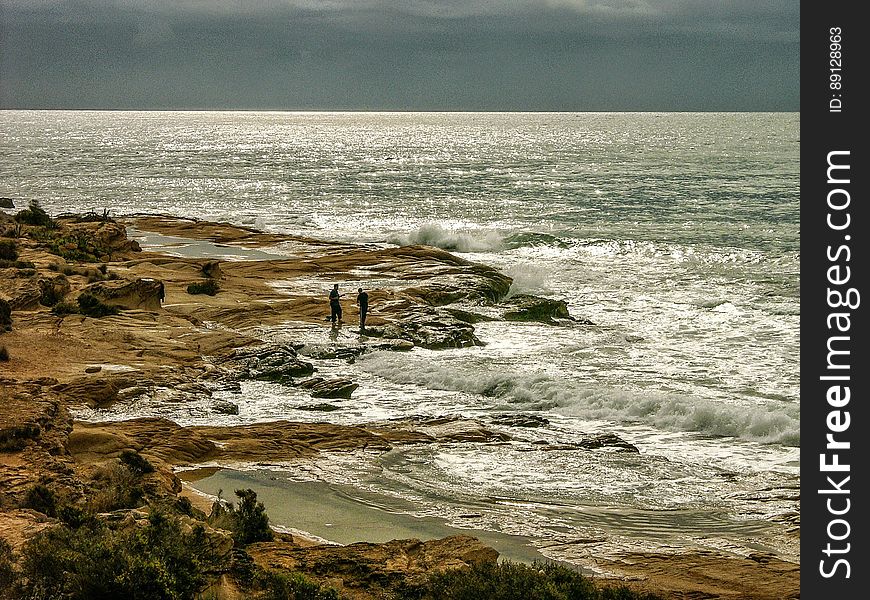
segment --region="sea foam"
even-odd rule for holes
[[[468,393],[480,396],[480,404],[500,409],[552,411],[563,415],[589,420],[642,424],[666,431],[684,431],[719,437],[734,437],[757,442],[796,446],[800,444],[800,421],[799,406],[785,402],[754,404],[719,401],[648,389],[624,389],[614,385],[574,381],[561,377],[545,374],[498,371],[496,364],[460,367],[455,364],[376,353],[362,358],[359,365],[367,371],[396,383],[411,384],[433,389]]]

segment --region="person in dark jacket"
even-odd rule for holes
[[[329,299],[331,312],[330,319],[333,325],[335,325],[337,321],[342,323],[342,310],[339,299],[341,295],[338,290],[338,284],[334,284],[333,288],[329,294]]]
[[[358,288],[357,303],[359,307],[359,315],[360,331],[365,331],[365,325],[366,317],[368,309],[368,295],[362,288]]]

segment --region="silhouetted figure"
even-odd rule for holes
[[[365,322],[368,309],[368,295],[362,288],[358,288],[357,304],[359,305],[359,314],[360,330],[363,331],[365,330]]]
[[[162,304],[164,302],[165,298],[165,287],[163,282],[161,281],[159,284],[159,290],[158,294],[159,298],[159,302]]]
[[[339,299],[341,295],[338,291],[338,284],[334,284],[333,289],[329,292],[329,297],[331,313],[330,319],[333,325],[335,325],[337,321],[342,322],[342,310]]]

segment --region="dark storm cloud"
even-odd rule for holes
[[[799,3],[791,1],[603,0],[407,0],[267,0],[262,2],[185,0],[175,2],[90,0],[42,1],[4,0],[0,14],[0,104],[4,107],[139,108],[231,108],[451,110],[799,110]]]

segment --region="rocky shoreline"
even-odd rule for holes
[[[450,418],[414,419],[358,426],[282,421],[229,427],[207,426],[183,427],[167,419],[146,418],[96,423],[75,420],[70,413],[80,407],[105,408],[117,402],[158,397],[178,403],[211,398],[215,390],[230,389],[247,379],[264,379],[308,391],[312,410],[331,411],[330,401],[352,398],[357,383],[328,372],[323,359],[350,359],[373,350],[407,351],[416,346],[435,349],[481,345],[473,324],[486,319],[531,320],[552,325],[587,326],[589,321],[570,315],[564,302],[530,296],[507,298],[512,280],[497,270],[427,246],[386,247],[337,243],[164,215],[135,215],[117,220],[104,215],[66,215],[35,225],[0,212],[0,232],[10,249],[0,266],[0,300],[8,309],[8,326],[0,341],[8,359],[0,363],[0,530],[15,555],[33,535],[59,522],[51,507],[34,501],[34,490],[60,505],[100,507],[114,518],[141,521],[148,506],[175,505],[185,496],[175,469],[197,465],[300,461],[326,451],[368,450],[385,451],[398,445],[450,442],[473,444],[508,442],[498,424]],[[496,560],[499,553],[471,537],[325,547],[287,533],[246,547],[246,557],[262,567],[296,571],[337,589],[347,598],[379,598],[404,581],[421,580],[427,573]],[[618,582],[668,598],[798,598],[799,566],[768,556],[662,555],[602,561],[600,567]],[[357,344],[307,348],[302,344],[277,343],[258,334],[262,329],[292,321],[330,329],[323,294],[313,282],[359,282],[367,287],[377,311],[369,316],[364,339]],[[120,456],[141,456],[154,470],[141,474],[142,497],[121,509],[103,497]],[[190,257],[143,250],[127,230],[189,241],[195,248]],[[231,564],[233,542],[224,531],[208,524],[207,512],[189,508],[185,518],[206,525],[220,564]],[[611,433],[577,440],[576,450],[638,452],[636,448]],[[229,566],[211,577],[210,592],[220,598],[245,597]],[[211,402],[215,415],[239,411],[231,402]],[[345,302],[345,322],[357,322],[355,305]],[[516,426],[536,426],[533,416],[521,417]],[[235,253],[233,260],[220,258],[222,252]]]

